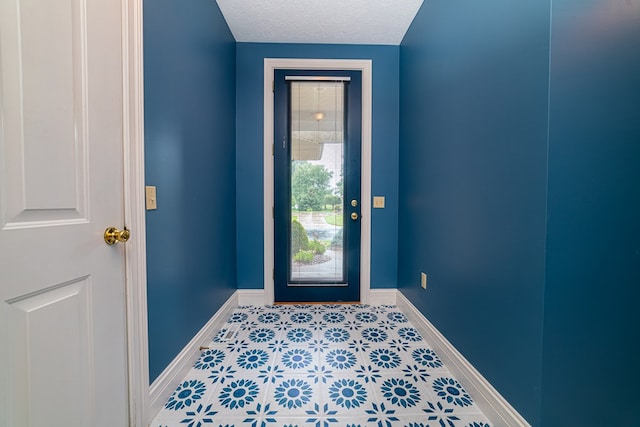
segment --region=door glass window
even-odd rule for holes
[[[345,283],[343,242],[344,206],[343,189],[345,160],[345,83],[340,81],[292,81],[290,91],[290,191],[289,206],[291,211],[289,284],[295,286],[316,285],[324,283],[333,285]]]

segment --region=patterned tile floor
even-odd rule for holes
[[[264,307],[244,306],[236,310],[169,399],[151,427],[189,426],[236,427],[242,426],[263,427],[489,427],[489,422],[471,398],[404,315],[394,306],[340,305],[280,305]]]

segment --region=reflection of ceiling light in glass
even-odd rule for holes
[[[316,121],[320,121],[320,120],[324,119],[325,116],[324,113],[320,112],[317,112],[313,114],[313,116]]]

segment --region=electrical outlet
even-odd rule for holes
[[[427,288],[427,277],[426,273],[422,272],[421,275],[421,287],[426,290]]]

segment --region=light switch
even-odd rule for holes
[[[157,209],[156,188],[155,186],[147,186],[145,187],[146,197],[146,210],[153,210]]]
[[[374,196],[373,199],[373,208],[384,208],[385,206],[385,197],[383,196]]]

